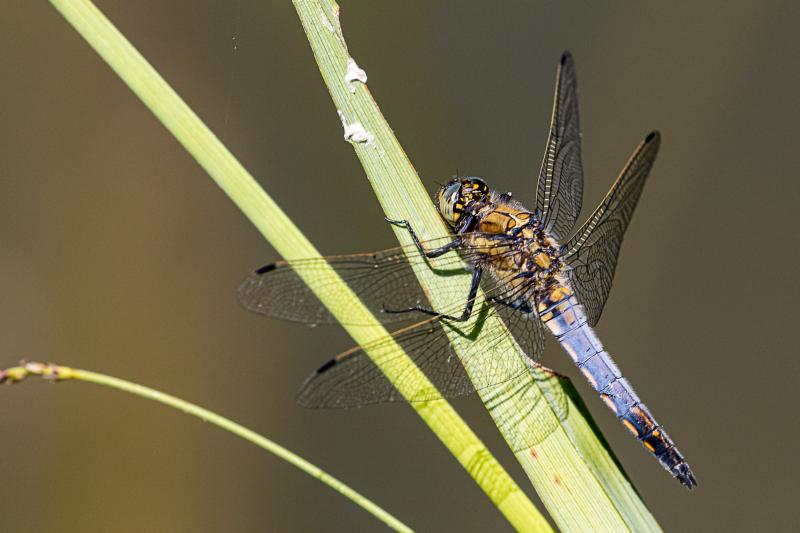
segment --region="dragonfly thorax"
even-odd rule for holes
[[[542,229],[533,230],[534,236],[527,236],[527,227],[523,226],[515,240],[515,247],[518,251],[518,257],[514,258],[520,273],[520,279],[529,280],[531,288],[536,292],[547,290],[557,281],[557,277],[563,270],[564,266],[559,249],[554,240],[545,234]]]
[[[524,293],[529,297],[535,297],[537,293],[549,290],[565,268],[558,243],[545,231],[541,222],[536,216],[505,196],[492,193],[491,198],[477,213],[473,231],[464,234],[464,246],[472,249],[471,257],[482,257],[481,261],[495,278],[506,280],[516,287],[525,287]]]

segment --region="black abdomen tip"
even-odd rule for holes
[[[562,55],[560,60],[560,64],[563,65],[567,63],[572,57],[569,51],[565,51]]]
[[[678,480],[685,486],[690,490],[694,489],[698,485],[695,477],[687,463],[683,462],[674,467],[673,473]]]
[[[646,139],[645,137],[645,142],[650,142],[660,136],[660,135],[658,131],[654,131],[647,135]]]

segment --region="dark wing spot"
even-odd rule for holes
[[[317,374],[319,374],[323,373],[328,370],[337,363],[336,359],[331,359],[324,364],[317,370]]]
[[[277,264],[273,263],[269,264],[262,267],[257,270],[256,271],[257,274],[264,274],[273,270],[275,270]]]

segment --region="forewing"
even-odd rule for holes
[[[331,267],[355,293],[379,321],[386,323],[406,321],[415,317],[406,313],[386,313],[385,310],[400,310],[417,306],[430,307],[428,300],[414,273],[412,263],[426,263],[425,268],[432,268],[437,275],[465,275],[469,263],[481,263],[487,249],[476,247],[461,251],[460,255],[453,252],[429,262],[413,246],[390,249],[373,253],[346,255],[278,262],[262,267],[248,276],[239,287],[238,298],[242,306],[248,310],[275,318],[313,324],[329,324],[338,322],[306,284],[303,277],[324,276]],[[363,320],[355,308],[343,310],[342,322],[349,325],[363,325]],[[330,296],[336,298],[339,285],[326,281],[318,284],[321,291],[330,291]],[[453,237],[424,242],[425,249],[433,249],[452,241]],[[460,295],[466,298],[466,288],[454,289],[464,292],[453,295],[456,301]]]
[[[567,275],[580,303],[584,306],[590,325],[595,325],[600,317],[611,287],[621,245],[623,238],[657,154],[660,143],[660,134],[652,131],[638,147],[604,199],[589,219],[563,247],[565,259],[568,265]]]
[[[555,93],[550,129],[537,186],[536,207],[547,231],[558,239],[567,236],[574,226],[581,209],[583,189],[583,177],[579,117],[577,95],[577,82],[575,66],[571,55],[567,52],[562,56],[557,73]]]
[[[395,332],[389,337],[368,345],[365,349],[380,352],[396,342],[430,381],[436,389],[427,389],[408,401],[413,402],[455,397],[511,380],[525,372],[533,364],[531,359],[521,356],[517,351],[511,352],[495,349],[502,337],[509,335],[508,331],[481,332],[485,317],[480,317],[472,330],[457,329],[461,326],[432,318]],[[406,400],[372,361],[363,348],[357,347],[339,355],[325,364],[307,379],[298,394],[298,403],[306,407],[321,408],[343,408],[358,407],[381,402]],[[542,326],[536,314],[517,313],[510,324],[514,330],[523,332],[528,343],[536,346],[536,353],[527,354],[533,357],[537,356],[543,343]],[[470,342],[483,333],[482,345],[488,347],[475,356],[486,360],[466,360],[464,364],[472,366],[471,380],[455,351],[462,343]],[[396,382],[401,386],[414,379],[411,372],[399,374]],[[454,341],[448,337],[445,328],[455,330]],[[387,359],[387,365],[400,364],[398,355],[395,359]],[[487,303],[478,313],[485,314],[490,307]]]

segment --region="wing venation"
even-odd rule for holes
[[[558,239],[566,237],[573,228],[581,210],[583,191],[583,175],[581,155],[581,141],[579,120],[576,69],[570,53],[564,53],[557,71],[555,93],[549,134],[537,184],[536,207],[547,231]]]
[[[605,197],[588,220],[563,247],[563,253],[568,267],[567,276],[580,302],[584,307],[590,325],[595,325],[599,319],[610,291],[624,234],[629,224],[658,151],[660,143],[660,136],[658,132],[652,132],[640,143]]]

